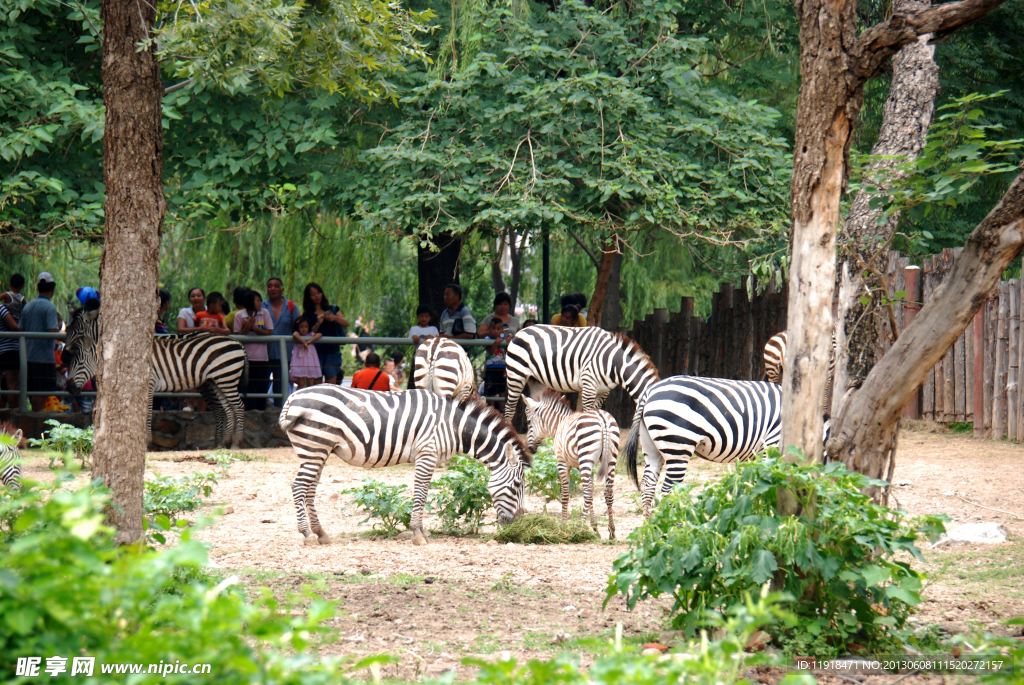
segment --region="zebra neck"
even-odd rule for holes
[[[456,408],[452,423],[455,440],[456,452],[467,455],[484,463],[492,471],[499,466],[500,459],[494,457],[495,452],[501,452],[496,443],[505,442],[501,439],[500,428],[498,433],[494,432],[488,422],[478,413],[466,408]]]

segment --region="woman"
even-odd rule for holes
[[[243,309],[237,312],[234,321],[234,330],[237,335],[264,336],[272,334],[273,326],[270,314],[262,305],[262,299],[259,293],[250,290],[243,296]],[[266,343],[248,343],[243,343],[249,364],[247,393],[266,393],[269,385],[270,367]],[[244,402],[247,410],[265,410],[267,397],[255,398],[246,398]]]
[[[171,295],[165,290],[159,288],[158,293],[160,302],[155,325],[155,333],[159,335],[165,335],[169,334],[169,329],[162,319],[163,315],[168,311],[171,305]]]
[[[183,308],[179,311],[177,319],[178,333],[183,334],[201,331],[204,329],[195,325],[194,319],[196,314],[205,311],[205,304],[206,296],[205,292],[202,288],[196,287],[188,291],[188,299],[191,306]]]
[[[349,323],[336,305],[331,305],[322,288],[319,284],[312,282],[305,287],[303,295],[303,314],[316,321],[312,332],[319,333],[324,337],[342,337],[346,335],[345,328]],[[339,343],[315,343],[326,383],[339,384],[344,376]]]
[[[505,350],[501,345],[509,342],[520,328],[520,323],[517,318],[511,315],[512,300],[506,292],[499,292],[495,297],[493,303],[493,313],[484,318],[478,330],[479,338],[492,338],[497,342],[487,350],[484,371],[484,394],[489,397],[503,397],[506,393],[506,373]],[[504,407],[504,402],[496,402],[494,406],[501,412]]]
[[[576,305],[568,304],[562,307],[560,315],[556,325],[571,327],[583,327],[586,325],[585,320],[580,321],[580,310]]]

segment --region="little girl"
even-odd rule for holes
[[[305,315],[297,319],[296,330],[292,335],[298,343],[293,346],[291,360],[290,375],[299,390],[320,383],[322,375],[319,357],[315,348],[309,346],[323,336],[319,332],[314,334],[310,332],[311,325],[309,320]]]

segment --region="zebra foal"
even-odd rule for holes
[[[292,488],[299,530],[304,536],[304,544],[329,544],[329,537],[320,524],[314,504],[316,489],[326,460],[333,454],[351,465],[372,468],[415,463],[414,501],[411,523],[414,544],[425,544],[429,536],[423,526],[423,514],[430,481],[439,460],[447,460],[456,452],[469,455],[484,463],[491,471],[488,487],[500,524],[508,524],[522,511],[524,492],[524,466],[530,466],[531,460],[514,429],[498,412],[476,400],[457,401],[420,389],[397,393],[355,390],[331,385],[321,385],[300,390],[290,395],[280,415],[279,424],[286,433],[301,463]]]
[[[608,522],[609,539],[615,540],[615,530],[612,510],[614,498],[614,475],[619,444],[619,427],[612,415],[602,410],[593,410],[575,413],[561,394],[546,389],[537,400],[525,398],[527,419],[529,423],[528,448],[533,453],[543,438],[553,437],[561,487],[562,519],[569,520],[569,470],[577,467],[581,475],[584,501],[583,518],[589,516],[592,528],[598,532],[593,495],[594,489],[604,483]]]
[[[0,484],[14,490],[19,490],[21,486],[21,459],[19,449],[24,443],[22,431],[5,423],[0,425]]]
[[[449,397],[460,401],[476,395],[475,375],[472,365],[463,347],[445,338],[435,337],[420,345],[415,354],[413,376],[415,388],[429,390],[442,397]]]
[[[197,389],[217,413],[216,444],[226,443],[230,439],[232,449],[238,449],[243,434],[244,408],[238,392],[239,384],[249,368],[243,345],[225,336],[203,333],[193,333],[181,336],[155,336],[153,343],[146,430],[150,442],[152,437],[153,392],[182,392]],[[98,326],[99,310],[77,309],[72,315],[67,327],[67,340],[62,358],[69,367],[67,391],[77,397],[87,381],[95,376],[97,364]]]
[[[612,388],[623,385],[635,401],[652,383],[658,381],[658,372],[648,356],[635,341],[620,333],[612,333],[596,327],[576,328],[548,325],[536,325],[519,331],[509,344],[506,355],[507,375],[507,398],[504,417],[511,421],[515,414],[520,396],[528,383],[534,396],[545,386],[560,392],[580,392],[583,410],[599,409]]]

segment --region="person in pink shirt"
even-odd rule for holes
[[[239,335],[258,336],[272,335],[273,327],[272,319],[268,310],[263,307],[261,295],[255,291],[248,291],[242,299],[243,309],[237,312],[233,322],[234,332]],[[266,393],[269,387],[271,369],[266,343],[243,343],[249,362],[249,371],[247,393]],[[266,406],[266,397],[259,398],[246,398],[244,402],[247,410],[264,410]]]

